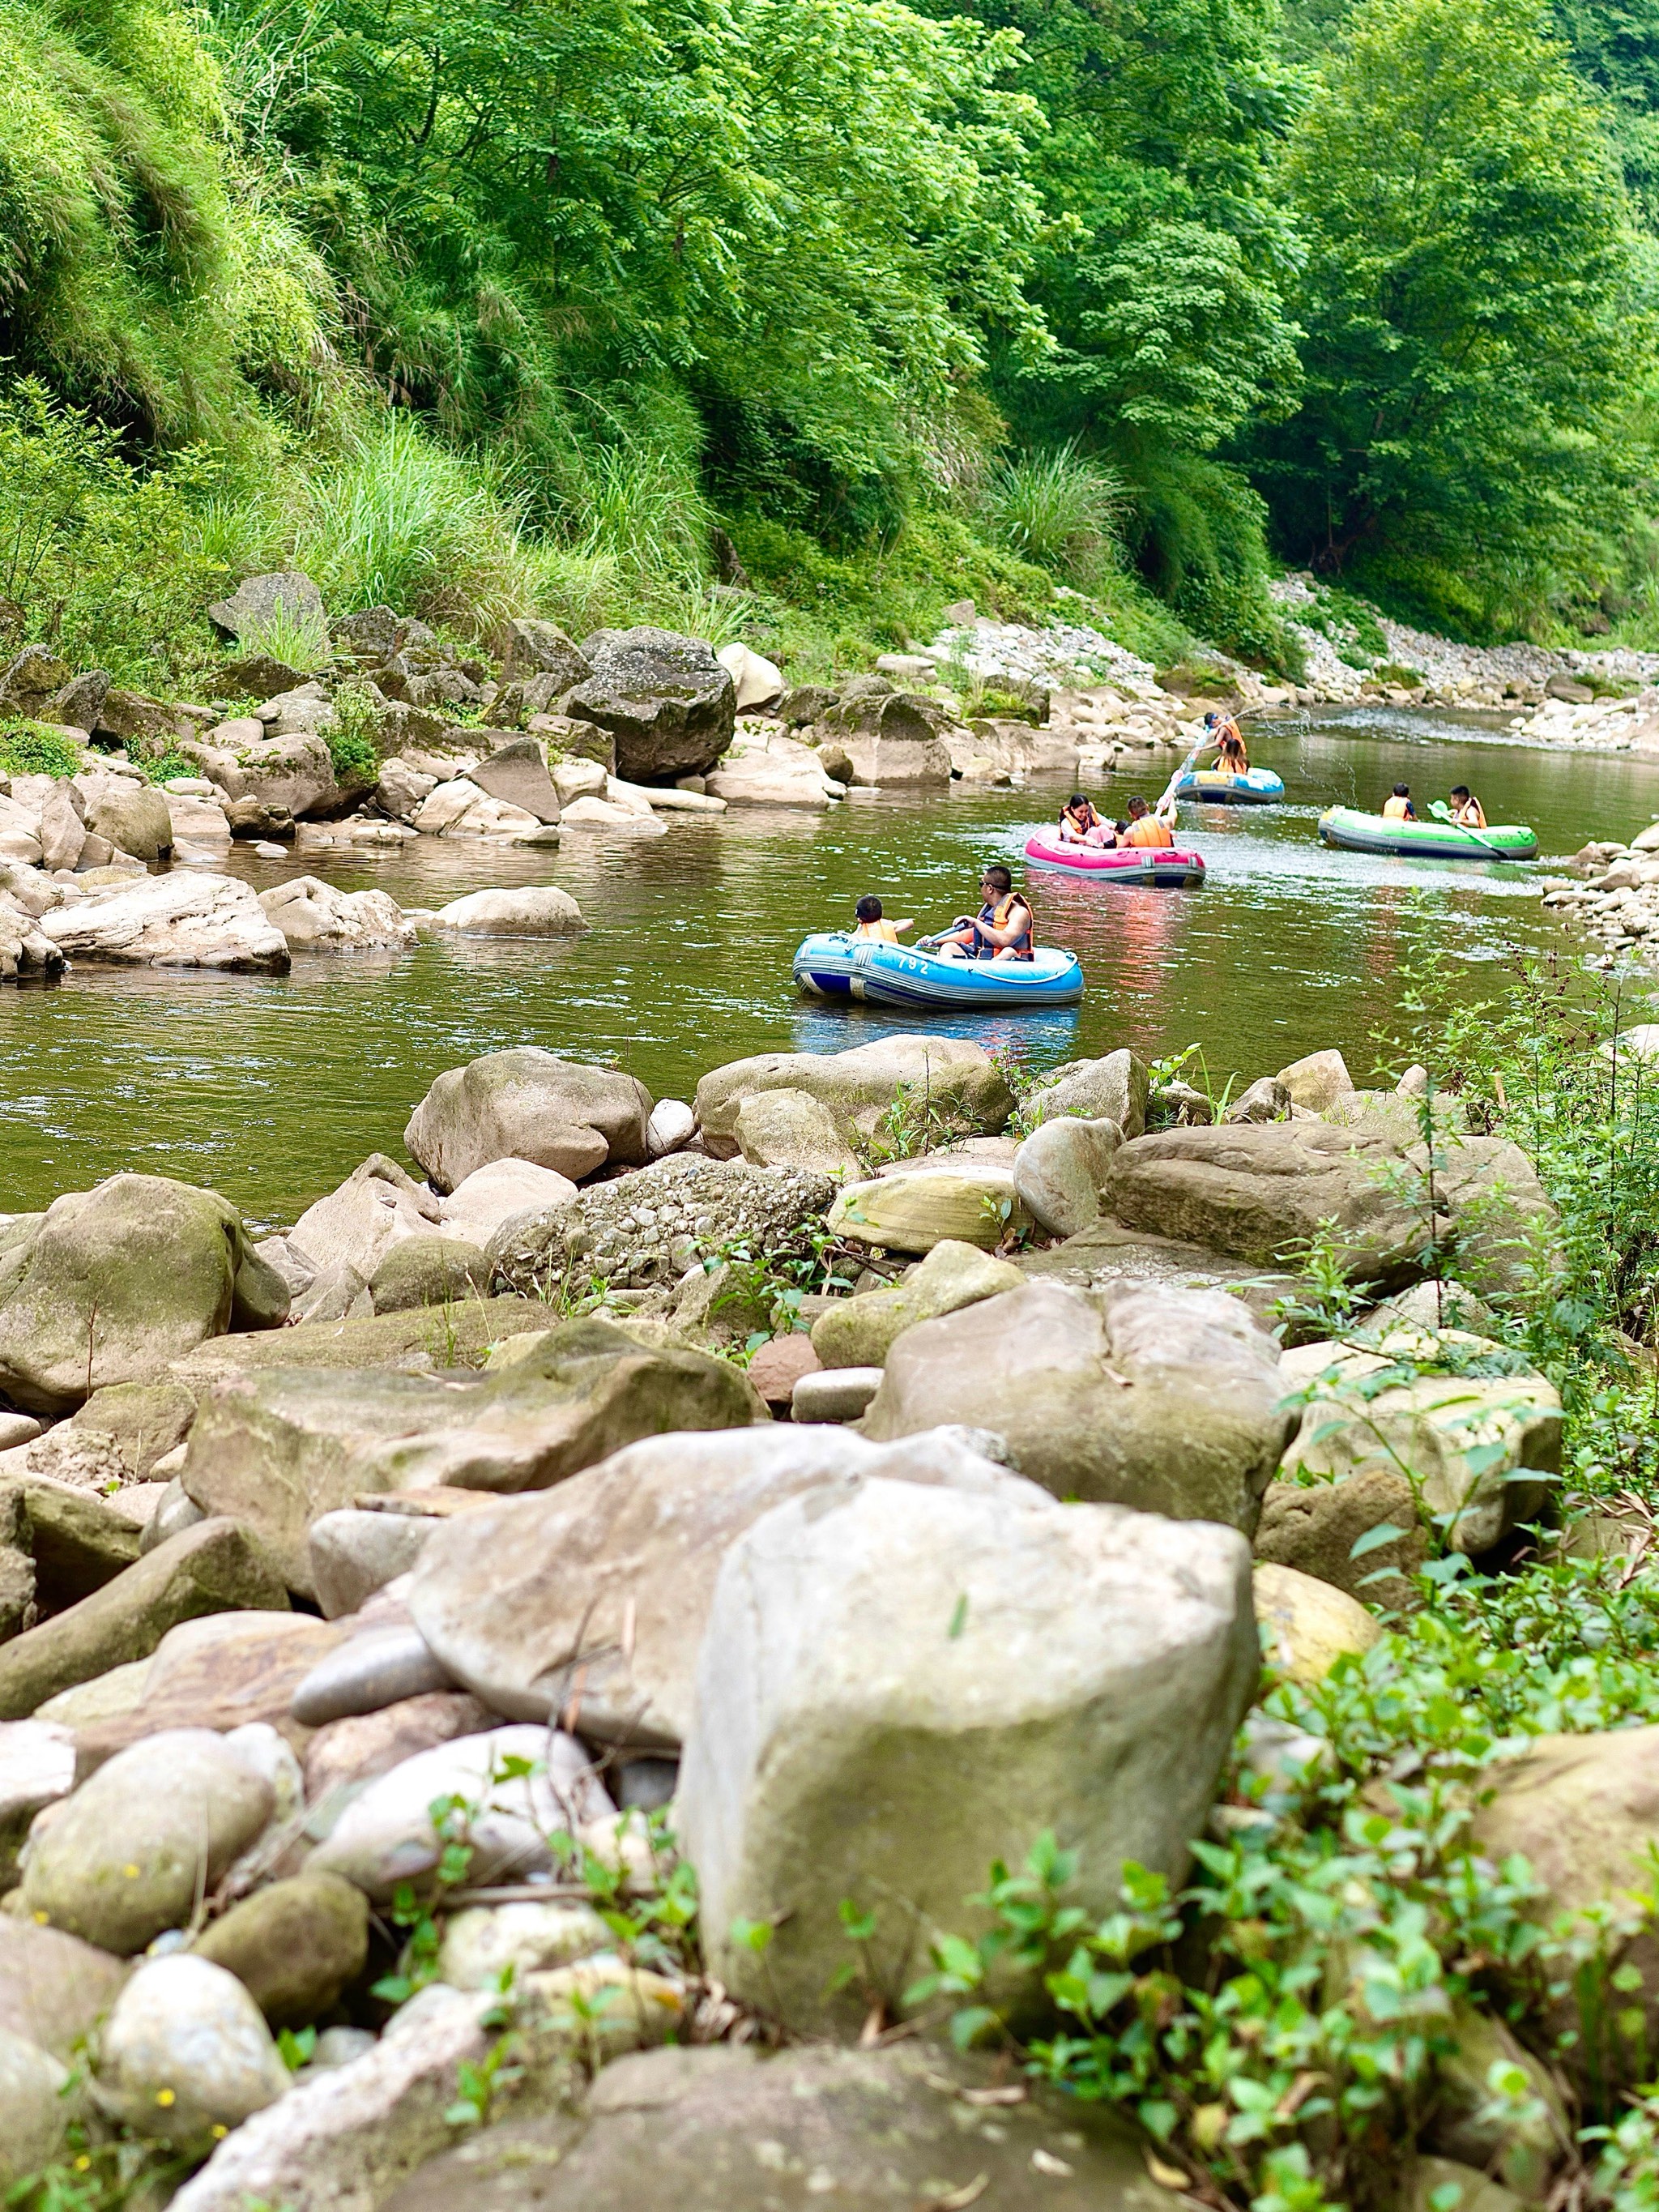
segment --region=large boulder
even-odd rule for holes
[[[440,1366],[470,1364],[503,1336],[543,1328],[547,1322],[547,1309],[540,1301],[498,1296],[487,1300],[470,1300],[442,1315],[416,1310],[341,1322],[312,1323],[256,1335],[242,1334],[212,1340],[170,1365],[170,1376],[199,1400],[214,1384],[236,1376],[264,1373],[281,1367],[339,1373],[422,1364],[421,1354]]]
[[[1123,1280],[1092,1294],[1040,1282],[908,1329],[889,1350],[882,1385],[864,1420],[865,1434],[883,1441],[955,1420],[981,1427],[1005,1438],[1012,1465],[1057,1496],[1126,1505],[1182,1519],[1219,1521],[1251,1533],[1264,1492],[1297,1419],[1282,1408],[1276,1346],[1239,1302],[1222,1291],[1169,1290]]]
[[[822,1102],[803,1091],[779,1090],[751,1092],[740,1101],[733,1129],[742,1157],[751,1164],[763,1167],[792,1166],[842,1179],[857,1178],[863,1170],[831,1112]]]
[[[533,738],[526,737],[504,742],[468,773],[469,780],[489,796],[529,813],[544,824],[557,824],[561,811],[560,797],[550,777],[541,750]]]
[[[241,1606],[185,1620],[168,1631],[148,1662],[138,1662],[139,1683],[135,1700],[100,1717],[84,1715],[75,1719],[76,1761],[82,1777],[131,1744],[166,1730],[210,1729],[221,1735],[258,1724],[288,1732],[295,1688],[349,1632],[347,1624],[331,1625],[306,1613]],[[100,1681],[111,1685],[125,1670],[119,1668],[85,1686],[87,1692],[97,1692]]]
[[[1121,1048],[1100,1059],[1065,1063],[1034,1088],[1024,1103],[1024,1115],[1033,1128],[1059,1116],[1073,1116],[1115,1121],[1126,1140],[1143,1134],[1151,1079],[1148,1066],[1130,1049]]]
[[[803,1232],[823,1219],[834,1197],[836,1185],[825,1175],[799,1168],[758,1168],[740,1160],[717,1160],[683,1152],[656,1161],[641,1173],[583,1190],[569,1206],[556,1204],[507,1220],[485,1248],[497,1279],[515,1291],[544,1294],[562,1284],[601,1279],[616,1289],[675,1282],[693,1267],[738,1244],[775,1256],[803,1243]]]
[[[897,1140],[913,1122],[924,1140],[937,1142],[943,1129],[998,1133],[1013,1111],[1015,1099],[1001,1071],[983,1047],[963,1038],[900,1035],[833,1054],[769,1053],[719,1066],[700,1079],[694,1101],[698,1122],[710,1151],[731,1155],[738,1149],[735,1121],[744,1097],[755,1091],[790,1089],[807,1092],[828,1107],[844,1132],[871,1139],[886,1124],[885,1135]]]
[[[879,1448],[845,1430],[770,1425],[719,1437],[679,1435],[641,1441],[541,1496],[517,1500],[445,1523],[423,1549],[406,1601],[431,1650],[491,1709],[526,1720],[560,1712],[579,1690],[583,1734],[635,1748],[677,1748],[690,1724],[696,1653],[721,1560],[734,1539],[773,1506],[810,1488],[840,1494],[868,1478],[939,1485],[1042,1504],[1044,1493],[983,1458],[967,1438],[947,1430]]]
[[[591,678],[576,684],[562,703],[564,714],[594,724],[615,736],[617,775],[633,782],[670,782],[682,775],[704,773],[713,768],[732,739],[736,714],[736,686],[707,642],[647,626],[623,630],[601,630],[583,640],[581,652],[593,671]]]
[[[567,1205],[577,1197],[577,1185],[553,1170],[527,1161],[503,1158],[476,1170],[439,1203],[441,1233],[480,1246],[486,1245],[497,1230],[517,1215]]]
[[[7,2190],[39,2174],[54,2158],[63,2142],[71,2114],[68,2096],[70,2076],[56,2058],[19,2035],[0,2027],[0,2187]]]
[[[233,1861],[263,1831],[276,1807],[271,1784],[228,1740],[204,1730],[158,1733],[106,1763],[33,1836],[21,1887],[26,1914],[123,1958],[142,1950],[160,1933],[187,1921],[199,1895],[214,1889]]]
[[[681,1845],[696,1869],[709,1966],[727,1986],[806,2033],[856,2027],[878,1994],[893,2008],[932,1940],[981,1931],[986,1869],[997,1861],[1018,1867],[1044,1831],[1079,1856],[1074,1900],[1091,1918],[1114,1911],[1128,1860],[1181,1882],[1237,1725],[1254,1693],[1259,1664],[1246,1545],[1233,1530],[1098,1507],[876,1480],[777,1505],[734,1542],[722,1565],[699,1656],[693,1717],[676,1802]],[[874,1934],[860,1948],[864,1988],[846,1988],[843,1900],[875,1918]],[[1035,1993],[1034,1970],[1006,1969],[992,1993],[1013,1998]],[[742,1940],[742,1921],[774,1929],[763,1954]]]
[[[1560,1471],[1563,1411],[1555,1388],[1536,1374],[1419,1373],[1382,1382],[1396,1366],[1389,1349],[1373,1353],[1333,1342],[1299,1346],[1280,1360],[1285,1392],[1306,1395],[1299,1430],[1284,1460],[1284,1472],[1291,1479],[1336,1481],[1409,1469],[1420,1511],[1431,1518],[1445,1546],[1474,1556],[1488,1551],[1514,1528],[1538,1516]],[[1409,1346],[1433,1358],[1438,1340],[1425,1332],[1399,1332]],[[1479,1353],[1482,1340],[1468,1339],[1467,1347]]]
[[[347,951],[403,948],[415,943],[417,931],[387,893],[376,889],[343,892],[314,876],[294,878],[258,895],[262,910],[281,933],[290,951]]]
[[[262,573],[244,579],[225,599],[210,604],[206,611],[210,622],[228,638],[235,641],[259,633],[276,620],[325,635],[328,619],[321,594],[314,582],[301,570]]]
[[[810,1342],[821,1364],[827,1369],[882,1366],[893,1344],[908,1328],[1024,1286],[1019,1268],[963,1241],[945,1240],[936,1243],[927,1256],[894,1286],[836,1301],[813,1322]]]
[[[764,2057],[753,2047],[674,2048],[622,2057],[597,2076],[585,2099],[484,2130],[428,2163],[391,2197],[385,2212],[481,2212],[528,2201],[521,2177],[533,2172],[537,2212],[638,2212],[641,2177],[648,2176],[652,2201],[680,2212],[772,2212],[815,2202],[814,2179],[830,2180],[836,2212],[896,2212],[896,2207],[984,2204],[989,2212],[1040,2205],[1047,2212],[1180,2212],[1182,2197],[1148,2179],[1138,2142],[1109,2109],[1037,2090],[1012,2101],[989,2062],[908,2042],[868,2051],[796,2047]]]
[[[493,641],[494,650],[501,661],[501,683],[507,686],[538,676],[552,677],[558,694],[589,679],[593,672],[592,665],[557,623],[532,617],[514,617],[502,623]]]
[[[0,1256],[0,1392],[19,1407],[47,1415],[70,1412],[101,1385],[158,1379],[170,1360],[232,1328],[267,1328],[286,1318],[289,1294],[251,1247],[238,1212],[217,1194],[162,1177],[123,1173],[91,1190],[64,1195]]]
[[[198,968],[227,972],[283,975],[291,964],[287,941],[261,907],[252,887],[241,880],[194,868],[160,876],[134,877],[51,910],[35,926],[70,960],[91,964],[167,968]]]
[[[178,750],[198,765],[204,775],[227,793],[233,804],[229,817],[234,824],[255,823],[273,817],[295,819],[337,808],[342,797],[327,743],[314,725],[267,735],[264,724],[248,719],[217,726],[204,737],[179,740]],[[250,811],[239,817],[238,805]],[[295,719],[311,720],[302,711]]]
[[[1582,2085],[1605,2099],[1636,2079],[1648,2080],[1659,2031],[1659,1935],[1639,1900],[1652,1890],[1652,1841],[1659,1831],[1659,1725],[1582,1735],[1534,1737],[1522,1753],[1484,1777],[1491,1794],[1474,1817],[1472,1833],[1477,1850],[1496,1865],[1516,1853],[1527,1861],[1543,1891],[1528,1910],[1547,1926],[1570,1917],[1583,1942],[1584,1961],[1551,2009],[1550,2027],[1577,2037],[1571,2063]],[[1604,1913],[1607,1923],[1598,1935],[1593,1923]]]
[[[0,1646],[0,1718],[23,1717],[65,1689],[154,1652],[167,1632],[181,1621],[233,1608],[287,1610],[287,1591],[271,1561],[243,1527],[228,1519],[209,1517],[171,1537],[79,1602]]]
[[[561,937],[579,934],[586,926],[579,904],[569,894],[555,885],[482,890],[466,894],[436,911],[426,927],[469,935],[531,937]]]
[[[146,861],[163,860],[170,856],[174,843],[172,814],[165,794],[151,787],[111,779],[100,785],[86,809],[86,829],[121,852]]]
[[[1402,1611],[1416,1600],[1414,1578],[1429,1554],[1413,1483],[1395,1467],[1373,1467],[1344,1480],[1306,1482],[1276,1480],[1267,1487],[1253,1544],[1257,1559],[1293,1568],[1374,1605]],[[1385,1527],[1398,1533],[1356,1553],[1355,1547]]]
[[[208,1513],[235,1512],[259,1533],[293,1589],[313,1590],[307,1531],[321,1514],[350,1504],[359,1494],[439,1486],[507,1492],[548,1487],[641,1437],[682,1430],[743,1427],[766,1413],[735,1367],[693,1351],[647,1350],[622,1331],[594,1319],[560,1324],[513,1364],[473,1377],[286,1370],[232,1379],[210,1395],[191,1431],[181,1479],[190,1497]]]
[[[525,1047],[489,1054],[437,1077],[404,1132],[406,1146],[440,1191],[448,1192],[487,1163],[508,1157],[527,1160],[579,1181],[605,1164],[641,1165],[646,1159],[646,1128],[653,1103],[642,1084],[620,1072],[564,1060],[538,1048]]]

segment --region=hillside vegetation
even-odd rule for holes
[[[753,642],[805,676],[928,632],[951,599],[1030,618],[1076,591],[1131,645],[1167,659],[1197,636],[1280,667],[1288,651],[1265,587],[1275,564],[1308,565],[1402,614],[1469,636],[1658,633],[1650,404],[1659,10],[1512,0],[1307,0],[1283,19],[1267,0],[890,5],[890,0],[0,0],[0,584],[11,629],[179,679],[210,651],[198,611],[226,575],[291,558],[315,574],[337,611],[386,599],[467,632],[532,607],[580,629],[641,617]]]

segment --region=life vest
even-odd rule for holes
[[[1470,799],[1463,803],[1454,811],[1452,818],[1455,825],[1474,830],[1483,830],[1487,826],[1483,810],[1478,799],[1472,796]]]
[[[1392,794],[1385,802],[1382,811],[1383,818],[1401,820],[1410,818],[1410,801],[1408,798]]]
[[[1085,802],[1082,809],[1061,808],[1060,824],[1062,830],[1067,826],[1079,835],[1085,835],[1099,826],[1100,818],[1091,804]]]
[[[1132,847],[1166,848],[1173,848],[1175,840],[1170,827],[1149,812],[1131,824],[1122,842]]]
[[[1011,891],[1000,900],[983,906],[978,919],[1000,930],[1011,927],[1011,918],[1017,906],[1024,910],[1027,918],[1025,930],[1006,947],[980,945],[980,957],[990,957],[1005,951],[1017,959],[1032,959],[1034,950],[1034,930],[1029,902],[1019,894]]]
[[[884,919],[872,922],[859,922],[853,933],[856,938],[892,944],[900,943],[898,932],[892,923]]]

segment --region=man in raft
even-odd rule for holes
[[[1117,842],[1121,847],[1172,849],[1175,842],[1171,825],[1159,814],[1154,814],[1144,798],[1137,794],[1128,801],[1127,821],[1121,826]]]
[[[1012,875],[1006,866],[994,863],[986,868],[980,888],[983,904],[977,918],[959,917],[951,933],[939,938],[939,949],[948,956],[1005,961],[1032,959],[1034,950],[1034,916],[1028,899],[1012,889]]]

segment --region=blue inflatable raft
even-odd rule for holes
[[[1271,805],[1283,799],[1285,791],[1282,777],[1270,769],[1253,767],[1241,774],[1231,774],[1213,769],[1191,770],[1183,775],[1174,787],[1176,796],[1199,804],[1251,805]]]
[[[1075,1004],[1083,996],[1084,977],[1076,955],[1056,949],[1039,949],[1029,963],[953,959],[927,951],[856,938],[847,932],[814,933],[805,939],[793,956],[793,975],[802,990],[825,998],[917,1009],[988,1009]]]

